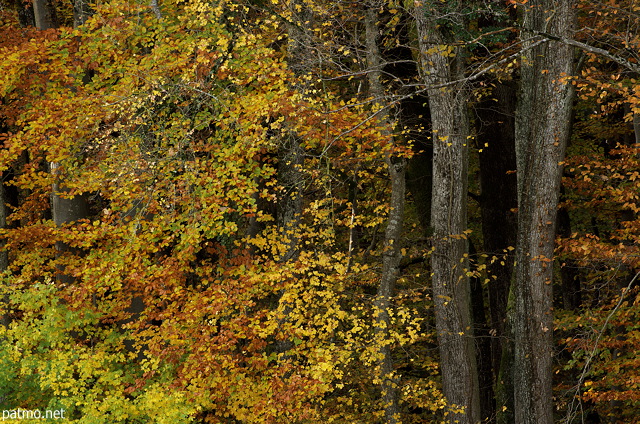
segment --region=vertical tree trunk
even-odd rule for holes
[[[57,226],[61,226],[67,223],[75,222],[79,219],[87,217],[89,213],[88,203],[85,196],[74,196],[68,199],[65,195],[66,190],[58,183],[55,183],[52,188],[51,203],[53,220]],[[39,30],[46,30],[57,26],[55,15],[55,10],[50,0],[33,0],[33,4],[36,26]],[[65,282],[70,282],[70,278],[64,274],[62,269],[57,276],[58,280]],[[63,252],[68,250],[68,246],[57,242],[56,247],[59,253]],[[50,167],[51,172],[56,176],[59,164],[51,162]]]
[[[385,422],[390,424],[399,422],[399,413],[397,389],[397,380],[394,375],[394,368],[389,335],[390,321],[389,311],[399,270],[399,265],[401,257],[399,247],[404,217],[406,158],[398,158],[388,155],[386,159],[391,185],[391,197],[389,203],[389,213],[386,226],[383,253],[383,269],[377,292],[375,307],[376,320],[375,324],[376,341],[380,344],[379,348],[380,358],[379,362],[382,398],[385,414]],[[378,45],[378,30],[377,26],[378,6],[373,2],[367,5],[365,21],[369,89],[372,96],[382,109],[377,115],[384,129],[382,133],[388,143],[393,144],[393,135],[390,130],[391,126],[391,121],[385,100],[385,93],[381,82],[382,60]]]
[[[492,367],[491,339],[491,332],[487,320],[484,293],[480,276],[475,275],[470,278],[470,285],[472,312],[472,320],[475,338],[476,354],[476,358],[478,373],[478,380],[480,399],[480,415],[483,423],[493,423],[495,415],[495,405],[494,382]],[[474,245],[470,240],[469,245],[469,252],[473,258],[477,253]]]
[[[467,221],[467,180],[469,123],[466,88],[459,84],[438,88],[438,86],[458,80],[463,76],[463,59],[459,48],[447,43],[436,23],[439,11],[426,8],[424,2],[415,1],[416,19],[423,78],[428,88],[429,106],[431,114],[433,137],[433,182],[431,224],[434,232],[433,236],[434,250],[432,254],[433,289],[444,396],[452,409],[447,418],[448,422],[474,424],[480,421],[479,388],[470,307],[470,290],[468,276],[468,244],[466,239]]]
[[[4,185],[0,177],[0,228],[2,229],[6,228],[6,220],[7,216],[6,201]],[[4,273],[8,268],[9,264],[8,257],[8,253],[5,249],[5,242],[0,240],[0,274]],[[7,311],[2,311],[4,312],[0,318],[0,324],[8,328],[9,322],[9,317]],[[9,301],[8,296],[5,296],[2,300],[3,305],[8,305]]]
[[[74,18],[74,28],[84,24],[87,20],[93,13],[93,11],[87,0],[74,0],[73,16]]]
[[[297,260],[299,253],[298,237],[300,220],[302,213],[302,201],[303,177],[301,170],[303,162],[303,150],[297,135],[290,130],[284,137],[278,149],[277,179],[281,190],[278,196],[276,207],[276,223],[283,242],[287,247],[283,255],[279,260],[283,263]],[[287,64],[297,77],[302,75],[308,63],[307,51],[309,39],[304,23],[311,18],[311,12],[307,6],[295,0],[290,3],[292,18],[296,23],[288,25],[289,41],[287,48]],[[281,291],[278,303],[283,315],[280,319],[281,324],[286,323],[291,312],[291,307],[283,299],[284,291]],[[293,347],[293,342],[287,338],[278,341],[276,347],[279,352],[285,353],[284,358],[288,358],[287,352]],[[295,86],[294,88],[303,91],[305,87]]]
[[[59,227],[65,224],[72,223],[89,216],[89,208],[88,201],[85,195],[77,195],[69,198],[67,195],[67,190],[58,183],[54,183],[52,188],[51,203],[52,214],[55,225]],[[64,273],[64,269],[60,269],[56,277],[58,281],[65,283],[70,283],[74,281],[70,276]],[[60,242],[56,242],[56,249],[59,255],[70,250],[67,244]],[[57,174],[58,164],[53,161],[50,165],[51,172],[55,175]]]
[[[51,0],[32,0],[33,10],[35,21],[36,27],[40,30],[44,30],[57,27],[57,21],[54,7]]]
[[[562,167],[570,125],[573,90],[571,83],[567,78],[573,74],[573,48],[559,42],[549,41],[532,49],[523,56],[521,63],[521,84],[516,123],[516,147],[518,167],[518,240],[516,252],[516,278],[513,290],[513,313],[511,320],[514,339],[514,360],[513,369],[515,420],[518,424],[553,424],[552,369],[553,342],[552,337],[553,320],[552,299],[553,256]],[[522,23],[525,29],[545,32],[571,39],[574,19],[573,1],[534,0],[524,7]],[[533,35],[524,29],[521,36],[525,39]]]
[[[483,242],[484,251],[499,260],[491,259],[487,265],[487,273],[490,279],[488,284],[491,334],[491,362],[495,387],[495,414],[497,422],[504,424],[513,422],[513,390],[510,368],[500,369],[503,363],[507,366],[512,366],[510,352],[512,345],[507,327],[507,306],[513,272],[514,256],[512,250],[516,243],[517,220],[515,211],[517,207],[517,186],[516,173],[515,128],[516,89],[515,84],[495,82],[491,98],[481,102],[476,106],[477,122],[477,140],[483,151],[479,155],[481,196],[480,196]],[[503,352],[508,355],[503,362]]]

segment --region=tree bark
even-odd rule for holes
[[[89,208],[88,201],[85,195],[76,195],[69,198],[66,194],[68,191],[58,183],[54,183],[52,188],[51,201],[51,206],[53,219],[56,226],[60,227],[66,224],[72,223],[89,216]],[[68,284],[73,282],[73,278],[65,273],[61,266],[57,274],[56,279],[61,282]],[[71,250],[67,244],[57,241],[56,246],[57,253],[58,255]],[[58,164],[54,162],[50,163],[51,172],[55,175],[57,175]]]
[[[433,290],[444,394],[451,409],[447,417],[448,422],[474,424],[480,421],[480,401],[477,368],[471,318],[469,280],[467,276],[468,266],[468,243],[466,239],[467,221],[467,184],[469,120],[467,108],[467,94],[463,85],[453,85],[443,89],[431,88],[427,90],[431,115],[433,136],[433,181],[431,219],[434,249],[432,256]],[[417,29],[423,78],[428,88],[461,79],[464,71],[463,58],[460,49],[447,42],[436,23],[440,11],[427,8],[424,3],[415,1]],[[460,16],[453,13],[449,17],[456,20]]]
[[[389,331],[391,323],[389,311],[398,275],[401,256],[399,247],[404,219],[406,159],[394,157],[389,154],[386,159],[391,185],[391,197],[389,203],[389,213],[386,226],[383,253],[383,267],[375,304],[375,327],[376,341],[379,345],[379,369],[381,384],[382,399],[385,415],[385,422],[389,424],[400,422],[398,400],[397,379],[394,374],[394,368]],[[391,119],[388,112],[388,106],[385,101],[385,93],[381,82],[382,60],[378,45],[378,30],[377,26],[378,8],[374,2],[367,6],[365,21],[369,91],[378,107],[383,107],[378,113],[378,118],[383,127],[382,134],[389,144],[393,145],[393,135],[391,131]]]
[[[521,82],[516,122],[516,150],[518,166],[518,239],[516,251],[516,277],[513,289],[513,313],[510,320],[514,337],[514,356],[513,371],[515,420],[519,424],[553,424],[552,367],[553,343],[552,335],[553,323],[552,297],[553,255],[562,167],[569,131],[574,88],[568,79],[573,73],[573,47],[555,40],[539,45],[523,54],[521,62]],[[522,30],[522,38],[526,40],[536,31],[555,34],[562,38],[571,38],[573,29],[574,13],[572,1],[535,0],[528,2],[522,13],[522,26],[529,30]]]
[[[32,0],[33,10],[35,21],[36,27],[40,30],[44,30],[57,27],[58,23],[56,18],[55,9],[51,1],[52,0]]]
[[[73,16],[74,20],[74,29],[85,23],[89,17],[93,14],[93,10],[87,0],[74,0]]]

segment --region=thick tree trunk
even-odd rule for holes
[[[44,30],[57,27],[58,23],[57,22],[54,5],[53,5],[51,0],[32,0],[33,10],[35,21],[36,27],[40,30]]]
[[[552,334],[553,324],[552,295],[553,258],[557,214],[563,161],[569,132],[573,92],[572,84],[567,78],[573,74],[573,48],[565,44],[551,41],[534,48],[524,54],[521,63],[521,84],[516,123],[516,147],[518,167],[518,240],[516,252],[516,278],[513,290],[513,314],[510,320],[514,337],[514,358],[513,369],[515,420],[518,424],[553,424],[552,367],[553,343]],[[570,38],[572,34],[574,16],[573,1],[536,0],[528,2],[524,9],[522,22],[524,28]],[[521,35],[526,40],[531,34],[524,30]]]
[[[432,88],[461,79],[463,75],[462,55],[452,45],[448,45],[436,24],[437,12],[427,8],[423,2],[416,2],[416,17],[423,78],[428,88],[429,106],[431,114],[433,137],[433,183],[431,220],[434,248],[432,255],[433,289],[444,396],[452,409],[447,416],[448,422],[474,424],[480,421],[480,410],[478,380],[470,307],[470,290],[468,276],[468,244],[466,239],[467,221],[467,181],[469,120],[467,108],[467,95],[463,86],[455,85],[442,88]]]
[[[386,226],[383,253],[383,267],[375,304],[376,310],[375,326],[376,340],[379,345],[380,360],[379,364],[382,396],[385,414],[385,422],[390,424],[400,422],[397,389],[397,380],[394,375],[394,368],[389,335],[390,321],[389,310],[391,306],[391,300],[398,275],[401,256],[399,247],[404,218],[406,158],[398,158],[388,155],[386,159],[391,183],[391,197],[389,203],[389,213]],[[386,103],[384,89],[381,82],[382,61],[378,45],[378,30],[377,26],[378,8],[375,4],[369,4],[366,11],[365,23],[369,88],[372,96],[383,109],[378,113],[378,117],[383,127],[382,135],[387,139],[388,143],[393,144],[393,135],[390,130],[391,122]]]
[[[54,183],[52,188],[51,205],[53,219],[56,226],[60,227],[66,224],[72,223],[89,216],[89,208],[88,201],[85,195],[77,195],[69,198],[67,195],[67,190],[58,183]],[[56,277],[58,281],[68,284],[73,282],[73,278],[64,273],[64,269],[60,268]],[[67,244],[60,242],[56,242],[56,248],[58,255],[71,250]],[[57,174],[58,164],[52,162],[50,165],[51,171],[55,176]]]

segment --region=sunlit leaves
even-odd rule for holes
[[[157,19],[146,3],[111,1],[94,5],[95,14],[81,27],[19,34],[11,26],[11,39],[0,40],[2,123],[7,125],[0,160],[7,187],[18,195],[9,205],[9,225],[1,233],[11,261],[2,289],[9,295],[3,311],[12,323],[4,333],[1,386],[16,405],[66,408],[72,422],[169,422],[242,420],[253,423],[276,422],[369,421],[381,409],[377,395],[360,390],[372,384],[379,344],[425,348],[431,337],[420,312],[405,298],[393,306],[389,340],[375,339],[372,298],[366,293],[379,277],[378,265],[383,254],[377,235],[387,215],[388,179],[384,158],[390,154],[408,155],[407,148],[392,150],[367,100],[343,97],[343,83],[333,85],[308,74],[295,76],[282,52],[284,20],[294,16],[286,9],[271,11],[240,2],[169,1],[161,4],[163,19]],[[276,225],[276,205],[291,189],[278,180],[279,152],[291,137],[297,137],[304,152],[299,168],[303,206],[298,226],[284,231]],[[88,217],[56,227],[50,218],[50,198],[54,183],[61,197],[84,196],[92,208]],[[402,389],[405,402],[434,412],[442,407],[433,377],[430,382],[407,379]],[[315,11],[328,19],[346,11],[343,6],[309,2]],[[416,362],[437,374],[430,352],[425,351]],[[291,240],[298,240],[298,259],[284,261]],[[331,51],[331,28],[325,28],[326,51]],[[342,407],[357,405],[360,410],[347,414]],[[363,242],[349,247],[356,232]],[[354,50],[343,47],[342,57],[350,57]]]

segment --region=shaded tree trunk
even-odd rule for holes
[[[562,304],[564,309],[569,310],[577,310],[580,306],[582,302],[581,281],[578,263],[573,259],[566,259],[560,266],[560,272],[562,292]],[[567,209],[563,207],[558,210],[558,234],[564,238],[569,238],[571,235],[571,221]]]
[[[515,145],[515,128],[516,90],[515,84],[495,82],[492,97],[476,105],[477,125],[477,141],[482,150],[479,155],[481,196],[480,200],[482,224],[483,247],[490,259],[487,267],[489,299],[491,347],[491,366],[495,390],[495,415],[498,423],[513,423],[513,391],[511,371],[512,359],[512,342],[507,326],[507,305],[513,273],[514,258],[513,249],[516,244],[517,219],[516,215],[517,199],[516,160]],[[503,359],[503,351],[507,357]]]
[[[6,228],[7,222],[6,220],[7,216],[6,199],[3,180],[0,178],[0,228],[2,229]],[[8,251],[4,249],[6,243],[3,239],[0,243],[0,274],[4,273],[8,268],[9,264],[8,255]],[[4,311],[3,315],[0,318],[0,325],[7,327],[10,323],[7,311]],[[4,305],[8,305],[9,301],[8,296],[5,296],[2,300]]]
[[[63,182],[53,184],[51,199],[51,206],[53,219],[56,226],[60,227],[66,224],[72,223],[89,216],[89,205],[86,195],[76,195],[71,197],[67,196],[68,190],[62,186]],[[58,281],[69,283],[73,282],[72,278],[64,273],[64,269],[59,269],[57,276]],[[67,244],[60,242],[56,242],[56,248],[58,255],[71,250]],[[53,162],[50,164],[51,172],[55,175],[57,174],[58,164]]]
[[[389,312],[398,276],[401,256],[399,248],[404,217],[406,159],[388,155],[386,159],[391,185],[391,197],[389,203],[389,213],[386,224],[383,254],[383,268],[377,292],[375,307],[376,312],[375,325],[376,341],[379,345],[380,358],[379,362],[382,397],[384,407],[386,423],[395,423],[400,422],[397,389],[397,379],[394,375],[394,368],[389,330],[391,324]],[[378,114],[378,118],[383,126],[382,134],[389,144],[393,144],[393,135],[390,130],[391,126],[391,120],[385,100],[385,93],[381,82],[382,60],[378,45],[378,35],[377,20],[379,7],[373,2],[367,6],[365,21],[369,89],[372,96],[379,105],[383,107]]]
[[[477,140],[483,151],[479,154],[481,195],[480,199],[482,223],[483,249],[490,257],[495,256],[498,260],[491,260],[487,267],[487,272],[489,279],[489,293],[492,339],[492,365],[496,378],[501,359],[502,345],[505,329],[507,303],[513,268],[513,256],[508,248],[515,248],[517,223],[516,219],[517,195],[515,140],[515,122],[516,90],[513,85],[496,82],[490,99],[483,101],[476,107],[477,121]]]
[[[484,423],[494,422],[495,412],[494,380],[492,371],[491,336],[491,332],[487,321],[484,292],[481,280],[479,276],[475,275],[470,278],[470,283],[473,327],[476,344],[476,357],[478,372],[478,381],[480,397],[480,415]],[[470,241],[469,245],[470,254],[473,258],[477,254],[474,244]]]
[[[465,87],[460,84],[439,88],[437,87],[460,79],[464,74],[463,59],[460,49],[447,41],[436,22],[440,11],[428,7],[422,2],[415,2],[415,10],[423,79],[427,86],[433,133],[433,179],[431,221],[434,249],[432,255],[433,291],[443,387],[444,394],[451,409],[447,417],[448,422],[474,424],[480,421],[480,401],[477,368],[472,327],[468,270],[468,244],[466,239],[467,221],[467,184],[469,120]],[[452,12],[449,19],[461,19],[461,15]]]
[[[89,17],[93,14],[93,10],[90,6],[89,1],[85,0],[75,0],[73,4],[74,5],[73,9],[74,27],[75,28],[85,23]]]
[[[286,249],[279,261],[283,263],[297,260],[299,254],[298,237],[300,221],[302,213],[302,200],[303,178],[301,170],[303,162],[303,150],[297,135],[290,130],[284,137],[278,150],[277,178],[281,191],[278,196],[276,207],[276,222],[278,230],[282,237],[282,243],[286,245]],[[303,23],[311,18],[311,10],[305,5],[297,1],[292,1],[291,8],[296,23],[288,25],[289,41],[287,48],[287,64],[298,77],[304,73],[308,58],[306,49],[309,41],[309,37]],[[280,294],[278,304],[283,314],[279,321],[281,325],[288,321],[291,310],[290,305],[283,300],[284,290]],[[278,341],[276,347],[279,352],[285,353],[293,347],[293,342],[287,338]],[[304,91],[304,87],[296,86],[297,90]],[[289,358],[286,353],[283,358]]]
[[[513,312],[510,319],[514,338],[514,356],[513,371],[515,422],[519,424],[553,424],[552,366],[553,344],[553,305],[552,288],[554,241],[563,161],[570,127],[573,87],[567,78],[573,74],[573,49],[569,46],[553,40],[539,45],[523,54],[521,65],[521,82],[516,122],[516,148],[518,168],[518,239],[516,251],[516,276],[513,288]],[[545,32],[568,38],[572,36],[574,16],[573,1],[557,2],[549,0],[529,1],[523,10],[522,24],[525,29]],[[523,30],[521,35],[524,40],[531,40],[532,32]]]

